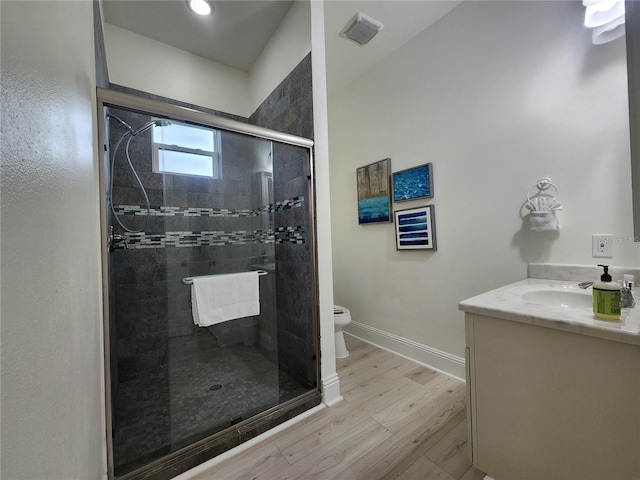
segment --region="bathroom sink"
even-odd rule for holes
[[[572,308],[587,308],[592,307],[592,298],[591,291],[585,291],[578,289],[566,288],[568,289],[542,289],[525,292],[520,296],[525,302],[551,306],[555,307]]]
[[[600,320],[593,315],[593,288],[589,287],[584,289],[579,287],[579,280],[563,280],[528,278],[517,282],[513,283],[462,301],[458,308],[468,314],[475,314],[481,317],[490,317],[597,337],[640,346],[640,307],[622,309],[619,321]],[[636,297],[636,305],[640,304],[640,297]]]
[[[575,284],[562,284],[540,283],[541,284],[518,285],[510,287],[507,291],[511,299],[517,302],[532,305],[538,305],[545,307],[573,309],[592,308],[592,288],[582,289]]]

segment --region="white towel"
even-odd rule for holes
[[[554,212],[552,211],[532,211],[529,215],[529,226],[530,230],[535,231],[554,231],[559,229],[559,224]]]
[[[254,271],[239,273],[194,277],[191,291],[192,305],[192,313],[195,325],[204,327],[234,319],[258,315],[260,314],[259,291],[259,284],[258,273]]]

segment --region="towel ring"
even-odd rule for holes
[[[553,188],[555,189],[555,195],[548,195],[555,200],[557,200],[557,196],[559,195],[559,191],[556,185],[552,183],[551,179],[547,177],[542,177],[544,178],[539,179],[537,183],[528,189],[527,194],[527,198],[528,202],[531,202],[531,198],[530,193],[534,188],[538,191],[533,195],[534,197],[539,196],[548,189]]]

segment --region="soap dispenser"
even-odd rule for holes
[[[593,284],[593,309],[594,315],[597,319],[608,320],[619,320],[621,311],[620,305],[621,299],[620,290],[620,286],[612,281],[612,277],[608,272],[608,265],[597,265],[604,268],[604,273],[600,276],[600,281]]]

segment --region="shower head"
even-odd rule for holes
[[[149,122],[148,122],[138,129],[134,131],[130,132],[132,136],[136,136],[154,126],[157,126],[162,127],[170,125],[172,123],[168,120],[164,119],[155,119]]]

